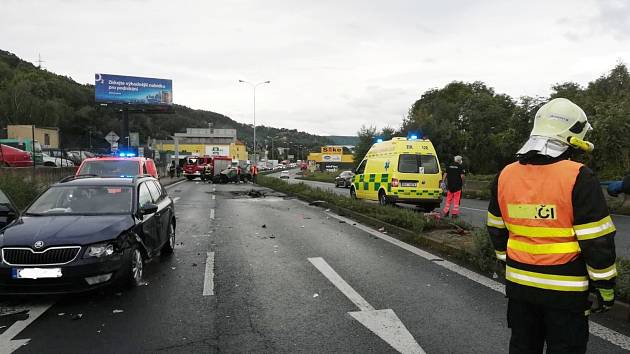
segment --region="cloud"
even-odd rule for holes
[[[11,51],[28,60],[34,60],[41,52],[47,69],[82,82],[92,82],[94,71],[173,79],[175,102],[197,108],[214,110],[242,122],[252,123],[252,93],[249,87],[238,83],[239,79],[272,82],[257,90],[257,123],[324,134],[354,134],[361,125],[399,126],[409,107],[428,89],[442,86],[453,80],[481,81],[513,96],[546,94],[553,83],[575,80],[583,84],[614,66],[618,59],[630,58],[630,47],[622,45],[628,32],[628,6],[621,2],[573,1],[568,0],[515,2],[497,0],[424,2],[415,0],[368,1],[360,0],[325,0],[305,2],[290,0],[221,0],[206,2],[188,0],[122,1],[106,2],[91,0],[3,0],[0,16],[0,48]]]

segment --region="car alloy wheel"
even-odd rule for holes
[[[134,248],[131,261],[131,272],[132,278],[134,285],[140,285],[142,281],[143,271],[143,261],[141,252],[138,248]]]

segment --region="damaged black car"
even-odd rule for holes
[[[176,220],[173,201],[157,179],[150,177],[118,178],[104,178],[92,176],[78,176],[65,179],[47,189],[11,224],[0,232],[0,252],[2,259],[0,266],[0,295],[21,294],[43,294],[81,292],[110,285],[134,287],[141,284],[145,260],[160,255],[166,256],[174,252]]]

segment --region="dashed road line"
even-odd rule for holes
[[[214,252],[207,252],[207,257],[205,271],[204,281],[203,296],[211,296],[215,295],[214,290]]]
[[[215,218],[215,209],[210,209],[210,219],[214,220]]]

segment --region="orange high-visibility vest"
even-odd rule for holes
[[[517,162],[509,165],[501,172],[498,183],[498,200],[502,218],[509,233],[507,248],[507,257],[521,263],[536,265],[556,265],[565,264],[577,258],[581,252],[573,226],[573,215],[572,192],[578,174],[582,164],[567,160],[545,165],[521,164]]]

